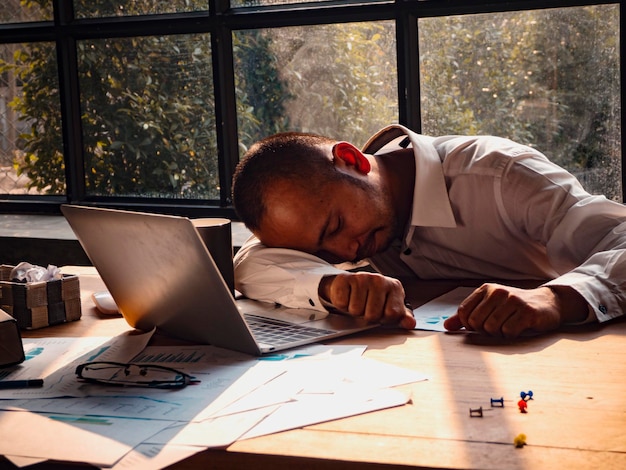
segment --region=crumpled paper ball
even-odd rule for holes
[[[25,283],[38,282],[61,279],[62,275],[59,268],[53,265],[49,265],[45,268],[41,266],[33,265],[27,262],[21,262],[12,269],[10,276],[12,280]]]

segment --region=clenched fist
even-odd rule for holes
[[[405,305],[405,291],[399,280],[376,273],[362,272],[346,273],[323,277],[320,283],[318,291],[320,298],[332,304],[336,310],[354,316],[363,316],[367,321],[372,323],[391,324],[398,323],[402,328],[413,329],[416,323],[412,313]]]
[[[533,289],[524,289],[489,283],[478,288],[461,303],[456,314],[445,321],[444,326],[449,330],[458,330],[464,327],[469,330],[481,332],[489,335],[510,338],[515,338],[526,332],[541,333],[556,329],[566,322],[579,322],[586,318],[588,310],[586,301],[575,291],[568,287],[548,287],[544,286]]]

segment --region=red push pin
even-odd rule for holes
[[[527,402],[523,399],[518,402],[518,406],[521,413],[527,413],[527,409],[528,405]]]

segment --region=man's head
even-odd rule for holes
[[[331,262],[354,261],[371,256],[386,247],[395,233],[395,213],[390,198],[383,191],[376,171],[370,172],[373,158],[363,154],[353,145],[312,134],[298,133],[282,133],[267,138],[254,144],[244,156],[236,169],[233,181],[233,201],[240,219],[266,246],[296,249],[317,255]]]

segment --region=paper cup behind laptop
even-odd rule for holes
[[[217,218],[204,218],[200,219],[193,219],[192,222],[213,258],[214,261],[231,292],[234,293],[233,249],[232,244],[231,224],[229,219]]]

